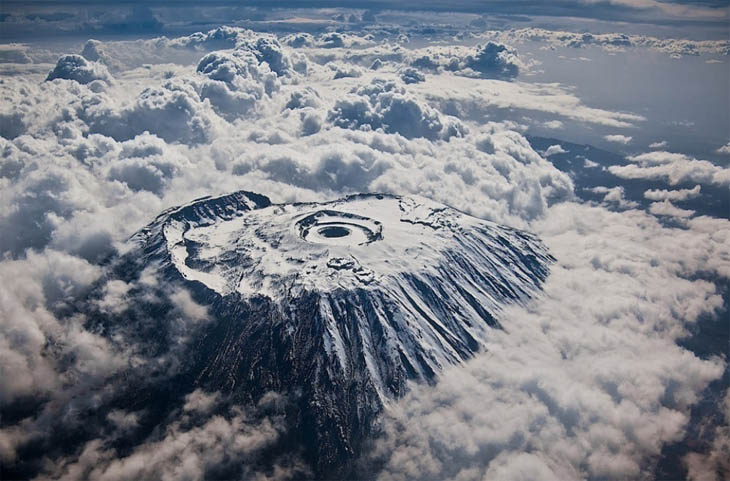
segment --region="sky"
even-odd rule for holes
[[[467,362],[444,366],[433,384],[413,383],[404,398],[389,400],[378,422],[380,433],[358,456],[357,463],[373,479],[489,480],[494,479],[661,479],[722,480],[730,474],[730,399],[727,356],[730,261],[730,78],[728,1],[566,0],[501,2],[357,2],[209,2],[3,2],[0,6],[0,278],[0,325],[0,468],[6,478],[65,479],[199,479],[230,472],[243,479],[298,479],[312,472],[301,452],[280,449],[291,428],[283,414],[293,392],[270,392],[251,405],[236,404],[225,393],[198,388],[166,406],[123,403],[137,382],[157,388],[173,381],[196,337],[212,321],[208,309],[149,269],[125,281],[109,271],[110,260],[131,251],[130,237],[166,209],[202,197],[249,189],[279,202],[327,201],[360,192],[420,195],[479,218],[535,233],[555,259],[541,294],[527,304],[508,306],[480,353]],[[146,319],[143,305],[167,306],[148,328],[161,329],[172,347],[162,355],[135,332],[98,329],[98,319]]]

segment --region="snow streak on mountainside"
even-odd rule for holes
[[[274,204],[261,195],[239,192],[218,198],[206,198],[167,211],[134,237],[142,249],[144,266],[157,266],[170,280],[179,279],[209,305],[216,322],[198,343],[196,372],[199,384],[224,391],[255,393],[299,389],[300,411],[294,422],[311,447],[318,472],[324,473],[356,454],[383,405],[405,393],[407,380],[432,380],[442,367],[468,359],[483,346],[491,329],[498,328],[502,305],[527,300],[547,277],[551,256],[538,239],[528,233],[486,222],[422,198],[381,195],[356,195],[328,203]]]

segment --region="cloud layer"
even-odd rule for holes
[[[684,332],[685,324],[695,322],[700,314],[723,306],[712,283],[683,279],[687,270],[728,271],[728,247],[708,258],[703,246],[715,245],[713,229],[721,227],[723,240],[730,234],[725,221],[703,218],[695,221],[697,230],[666,229],[643,212],[609,213],[599,208],[564,204],[553,208],[545,219],[533,224],[560,260],[549,279],[544,296],[525,312],[512,312],[504,331],[488,347],[487,352],[460,368],[450,369],[436,387],[417,387],[391,411],[384,438],[376,448],[375,457],[385,464],[379,479],[652,479],[653,465],[664,443],[678,440],[689,420],[688,409],[708,382],[722,374],[722,359],[701,360],[673,344]],[[648,258],[654,259],[650,268],[644,261]]]
[[[174,371],[176,351],[156,357],[137,332],[91,329],[92,320],[74,309],[94,290],[94,311],[111,320],[124,316],[133,296],[176,306],[162,320],[173,345],[184,345],[206,320],[206,311],[185,292],[172,292],[146,271],[133,282],[107,281],[105,260],[128,249],[127,238],[164,209],[202,196],[246,189],[265,193],[275,201],[323,200],[348,193],[373,191],[423,195],[486,219],[537,231],[558,260],[543,297],[525,310],[510,311],[504,332],[496,333],[486,353],[444,374],[435,386],[420,386],[390,410],[373,458],[383,467],[382,479],[576,478],[617,479],[648,477],[661,446],[681,438],[688,424],[688,412],[706,386],[722,374],[724,359],[700,359],[675,343],[699,317],[723,306],[716,287],[705,275],[730,277],[730,229],[728,220],[694,216],[671,228],[657,218],[692,216],[672,203],[694,197],[705,184],[728,185],[727,169],[707,161],[662,151],[635,155],[627,165],[609,167],[611,173],[624,179],[660,179],[670,185],[694,182],[692,189],[646,191],[645,198],[654,201],[647,213],[625,199],[623,187],[603,188],[604,207],[577,202],[571,177],[545,158],[566,152],[558,143],[542,154],[532,148],[523,131],[526,117],[559,127],[568,118],[601,130],[631,127],[647,120],[640,115],[588,107],[572,90],[558,84],[533,84],[522,77],[533,66],[510,47],[493,41],[475,47],[434,45],[408,49],[356,33],[295,34],[279,37],[226,26],[190,36],[119,42],[86,41],[79,54],[64,54],[44,72],[20,70],[18,76],[3,78],[0,139],[0,274],[13,282],[0,285],[0,406],[9,412],[0,428],[0,457],[4,465],[20,466],[29,447],[49,442],[52,430],[83,425],[83,413],[114,398],[117,374]],[[27,468],[50,477],[109,479],[223,476],[285,478],[307,472],[297,457],[277,457],[264,469],[259,465],[286,430],[273,393],[262,406],[231,406],[217,393],[194,391],[160,428],[121,450],[115,443],[145,424],[145,413],[115,409],[95,425],[102,429],[76,449]],[[42,53],[15,46],[3,50],[12,61],[40,60]],[[705,453],[687,461],[695,473]]]

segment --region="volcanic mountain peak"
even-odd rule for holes
[[[250,396],[270,390],[296,393],[301,409],[292,422],[302,427],[306,443],[315,443],[318,453],[313,455],[323,472],[357,452],[383,405],[406,392],[408,380],[432,380],[444,365],[462,362],[481,349],[493,328],[499,328],[504,304],[526,301],[544,282],[552,258],[538,239],[528,233],[484,221],[424,198],[373,194],[355,195],[325,203],[272,204],[266,197],[244,191],[216,198],[205,198],[167,211],[134,237],[141,248],[141,268],[155,266],[169,279],[187,286],[199,301],[207,304],[213,320],[195,343],[190,376],[207,389]]]
[[[293,326],[301,321],[301,313],[296,314],[301,299],[314,292],[325,352],[334,358],[345,373],[352,372],[353,343],[365,345],[366,366],[382,399],[401,390],[388,387],[378,366],[387,361],[403,367],[405,378],[430,378],[446,363],[458,363],[479,349],[491,328],[500,326],[497,319],[503,304],[526,300],[548,274],[549,253],[531,234],[483,221],[423,198],[373,194],[356,195],[325,203],[272,204],[267,198],[256,194],[239,192],[224,197],[202,199],[166,212],[136,237],[148,254],[187,281],[200,283],[219,297],[240,299],[267,298],[288,315]],[[374,345],[385,347],[372,358]]]
[[[536,261],[547,259],[547,255],[532,236],[470,217],[462,213],[419,197],[399,197],[387,195],[358,195],[327,203],[272,204],[260,196],[244,193],[237,193],[215,199],[204,199],[163,214],[156,222],[171,262],[185,279],[199,281],[220,295],[236,292],[249,296],[264,295],[278,299],[295,288],[330,292],[337,289],[375,288],[394,281],[405,275],[440,276],[440,270],[452,255],[461,256],[476,271],[498,270],[505,283],[513,286],[513,299],[528,292],[544,274],[537,276],[517,255],[520,248],[534,251]],[[485,299],[492,298],[490,304],[498,304],[496,297],[483,288]]]

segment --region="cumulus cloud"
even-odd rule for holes
[[[105,135],[119,141],[126,141],[146,132],[151,132],[168,142],[184,142],[194,144],[209,141],[215,120],[210,114],[210,107],[204,104],[193,83],[182,80],[172,79],[157,87],[147,87],[133,101],[120,105],[109,102],[100,102],[89,105],[81,114],[91,132]],[[204,89],[200,92],[204,94],[208,91]]]
[[[34,62],[28,53],[28,46],[24,44],[11,43],[9,44],[4,44],[0,46],[0,63],[15,63],[26,64]]]
[[[113,79],[104,65],[96,62],[90,61],[79,55],[69,54],[60,57],[54,69],[48,75],[46,80],[62,79],[73,80],[83,84],[87,84],[97,80],[102,80],[110,83]]]
[[[705,183],[724,185],[730,184],[730,169],[724,168],[705,160],[699,160],[683,154],[660,151],[651,152],[629,157],[633,164],[622,166],[610,166],[608,170],[618,177],[630,179],[665,179],[671,186],[686,182]]]
[[[593,192],[599,194],[603,194],[603,199],[604,203],[612,204],[624,209],[635,208],[639,206],[638,202],[626,200],[623,186],[618,186],[610,188],[603,186],[599,186],[589,189]]]
[[[668,146],[668,142],[666,141],[656,141],[658,142],[654,142],[649,145],[649,148],[654,149],[664,149]]]
[[[477,47],[475,52],[466,56],[463,62],[463,68],[467,68],[486,76],[492,77],[505,78],[516,77],[519,72],[519,68],[517,58],[512,50],[503,45],[490,42],[482,46]]]
[[[338,66],[331,66],[335,69],[334,79],[349,78],[354,78],[361,77],[363,73],[359,67],[353,66],[348,66],[340,65]]]
[[[718,154],[719,153],[726,154],[730,154],[730,142],[717,149]]]
[[[709,451],[704,453],[696,452],[691,452],[685,456],[683,460],[688,469],[688,480],[693,481],[718,481],[727,477],[730,473],[730,391],[728,391],[722,401],[721,410],[721,415],[725,420],[713,429],[711,447]]]
[[[667,216],[681,218],[687,218],[694,215],[695,211],[687,209],[683,209],[676,206],[669,200],[664,200],[659,202],[654,202],[650,205],[649,210],[650,213],[660,216]]]
[[[286,35],[281,38],[282,42],[291,47],[297,48],[302,47],[310,47],[314,45],[315,41],[314,36],[308,33],[304,32],[297,33]]]
[[[682,201],[700,196],[701,189],[701,185],[697,185],[691,189],[676,189],[672,190],[660,189],[648,190],[644,192],[644,197],[649,200],[660,201],[666,200],[671,201]]]
[[[497,333],[486,352],[464,366],[444,373],[435,387],[418,386],[392,409],[382,437],[373,456],[385,466],[378,479],[651,479],[652,459],[658,456],[664,443],[678,440],[689,420],[688,408],[708,383],[723,373],[722,359],[701,360],[673,343],[702,312],[719,309],[723,304],[712,283],[684,278],[688,269],[728,271],[727,256],[709,258],[697,243],[709,243],[727,253],[727,247],[716,244],[710,231],[698,237],[696,231],[666,228],[641,211],[609,213],[602,208],[562,204],[553,208],[545,218],[534,225],[559,260],[546,285],[545,295],[524,311],[510,311],[504,332]],[[728,222],[714,219],[711,223],[727,237]],[[644,259],[654,259],[650,267]]]
[[[372,38],[368,36],[363,36],[355,34],[339,32],[327,32],[319,35],[314,42],[317,47],[324,48],[350,48],[360,46],[364,46],[372,44]]]
[[[84,44],[80,55],[91,62],[98,62],[103,64],[112,71],[121,71],[123,68],[123,64],[111,56],[106,52],[105,45],[101,41],[90,39]]]
[[[425,81],[425,77],[422,73],[417,70],[413,68],[405,68],[401,74],[401,80],[406,84],[418,83]]]
[[[447,138],[456,135],[463,135],[464,128],[457,119],[444,116],[429,106],[417,100],[394,82],[376,79],[368,86],[362,87],[354,91],[351,97],[337,101],[328,117],[333,124],[345,128],[364,128],[368,130],[382,129],[386,132],[398,133],[407,138],[423,137],[428,139]]]
[[[198,64],[197,71],[210,80],[200,83],[200,99],[206,99],[214,106],[215,110],[225,118],[231,120],[245,115],[255,108],[257,103],[266,95],[270,95],[281,87],[276,74],[271,71],[267,64],[261,65],[255,55],[248,50],[236,50],[231,53],[221,52],[213,52],[203,57]]]
[[[488,78],[510,79],[518,76],[521,68],[527,67],[519,58],[514,50],[503,44],[488,41],[486,44],[473,47],[429,47],[411,52],[409,62],[411,66],[419,69],[432,71],[443,70],[460,73],[464,75]]]
[[[183,410],[187,412],[194,411],[192,412],[206,413],[210,412],[213,407],[218,403],[220,397],[219,393],[207,393],[201,389],[197,389],[186,396]]]
[[[280,456],[267,471],[261,471],[257,464],[287,429],[282,416],[261,416],[234,406],[227,415],[214,415],[201,422],[196,422],[185,416],[169,425],[160,438],[140,445],[126,456],[120,456],[112,449],[105,446],[103,440],[99,439],[87,443],[77,459],[64,460],[39,479],[60,479],[64,480],[87,479],[107,480],[132,479],[207,479],[211,477],[245,479],[255,476],[279,480],[299,478],[308,474],[307,468],[293,456]]]
[[[548,157],[552,155],[559,154],[563,154],[568,152],[559,144],[555,144],[548,147],[548,148],[545,152],[545,156]]]
[[[645,48],[676,56],[688,55],[692,56],[714,54],[728,55],[730,51],[730,43],[726,40],[696,40],[677,38],[659,38],[647,35],[642,35],[619,33],[604,33],[600,34],[585,32],[580,33],[532,27],[524,28],[482,32],[480,36],[510,43],[521,43],[527,41],[535,41],[542,42],[553,48],[558,47],[584,48],[594,46],[613,51],[629,48]]]
[[[632,137],[618,134],[613,134],[615,135],[608,135],[604,136],[604,139],[609,142],[616,143],[624,145],[628,145],[632,140]]]

